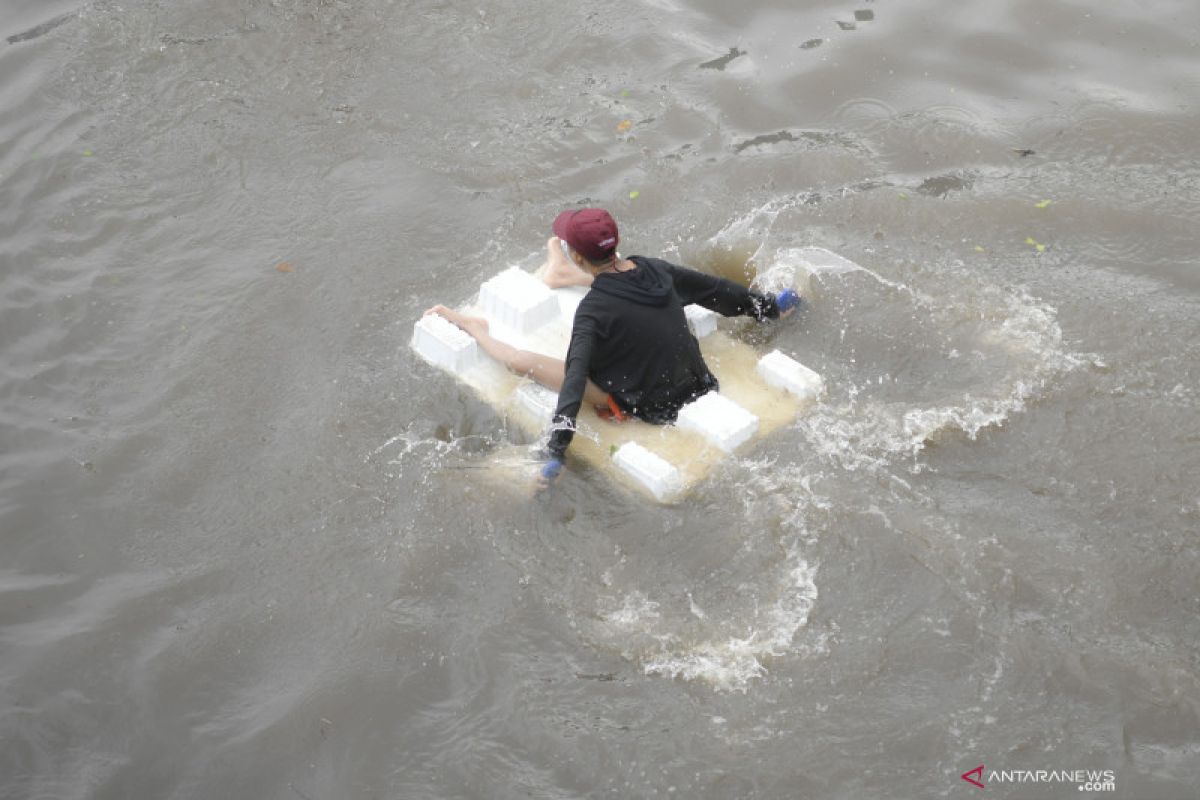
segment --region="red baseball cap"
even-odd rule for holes
[[[584,208],[584,209],[562,211],[554,221],[552,228],[555,235],[564,241],[573,249],[592,261],[599,262],[607,260],[615,252],[619,239],[618,229],[615,220],[607,211],[597,208]]]

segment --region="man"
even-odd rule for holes
[[[673,423],[681,406],[718,387],[718,382],[702,359],[698,342],[688,329],[683,307],[693,302],[726,316],[747,315],[763,321],[789,314],[800,301],[791,288],[776,295],[756,293],[728,280],[707,275],[659,259],[637,256],[622,258],[617,252],[620,233],[611,215],[601,208],[563,211],[554,221],[543,278],[552,288],[574,285],[591,287],[577,308],[565,362],[514,348],[489,336],[486,321],[437,306],[425,313],[439,313],[472,335],[483,349],[511,369],[559,392],[549,444],[551,458],[541,471],[542,482],[553,481],[561,471],[567,449],[573,437],[578,412],[584,400],[617,419],[635,417],[654,424]]]

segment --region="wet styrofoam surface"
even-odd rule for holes
[[[455,373],[460,373],[475,365],[478,358],[478,345],[472,337],[449,321],[437,314],[426,314],[415,323],[412,344],[413,349],[429,363]]]
[[[693,335],[698,339],[703,338],[716,331],[718,314],[711,310],[695,304],[689,304],[684,307],[684,312]]]
[[[490,322],[520,334],[528,334],[549,323],[559,320],[561,316],[559,302],[547,285],[539,279],[517,267],[513,267],[493,277],[480,286],[479,305]]]
[[[587,461],[594,469],[629,482],[659,501],[670,502],[682,496],[735,448],[751,445],[752,440],[791,422],[819,390],[820,377],[782,353],[764,356],[716,326],[716,314],[697,305],[684,308],[708,364],[721,382],[721,393],[710,392],[682,409],[676,426],[655,426],[636,420],[620,423],[600,419],[586,403],[580,412],[577,431],[567,459]],[[519,411],[509,418],[534,437],[544,436],[557,404],[557,393],[510,372],[482,351],[469,335],[438,315],[425,316],[415,324],[412,346],[422,358],[454,375],[497,409]],[[463,308],[463,312],[487,318],[492,335],[513,346],[558,358],[565,358],[574,312],[587,290],[577,287],[550,290],[538,277],[514,267],[484,282],[476,305]],[[787,394],[769,390],[772,385],[784,388]],[[831,262],[820,250],[819,260]]]
[[[681,429],[698,433],[708,441],[726,452],[731,452],[755,435],[759,426],[758,417],[718,392],[710,392],[683,407],[678,414],[677,424]]]
[[[528,382],[521,385],[514,393],[514,397],[520,407],[534,418],[543,420],[546,425],[550,423],[557,406],[557,393],[536,383]]]
[[[628,441],[614,452],[613,461],[619,468],[647,489],[660,501],[669,500],[679,493],[683,484],[679,470],[663,458],[637,443]]]
[[[856,271],[862,268],[856,263],[824,248],[809,246],[791,249],[788,254],[799,258],[811,272],[819,272],[835,274]]]
[[[782,388],[805,400],[815,400],[823,390],[823,381],[819,374],[777,349],[759,359],[756,369],[759,376],[770,386]]]

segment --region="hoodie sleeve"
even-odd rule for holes
[[[588,378],[588,371],[596,336],[594,322],[589,316],[577,313],[573,324],[571,338],[565,361],[565,376],[558,398],[558,403],[552,422],[552,428],[548,448],[553,457],[562,459],[573,437],[576,427],[576,419],[583,400]]]
[[[694,303],[726,316],[752,316],[759,322],[780,317],[774,294],[763,294],[749,290],[732,281],[702,273],[663,261],[684,304]]]

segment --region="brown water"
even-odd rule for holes
[[[1200,413],[1200,236],[1200,9],[1186,0],[1104,3],[1020,0],[809,3],[650,0],[595,3],[290,0],[3,0],[0,12],[0,294],[0,796],[7,798],[834,798],[964,796],[979,791],[958,776],[982,763],[988,797],[1196,798],[1200,782]],[[795,267],[794,247],[826,246],[864,267],[814,275],[804,317],[747,338],[792,352],[826,377],[825,403],[781,434],[738,455],[678,507],[657,507],[576,466],[548,499],[526,497],[535,449],[496,413],[408,352],[412,321],[433,302],[461,302],[504,264],[532,266],[556,211],[581,202],[609,206],[622,224],[624,248],[734,275]],[[1041,770],[1112,770],[1116,791],[1026,775]]]

